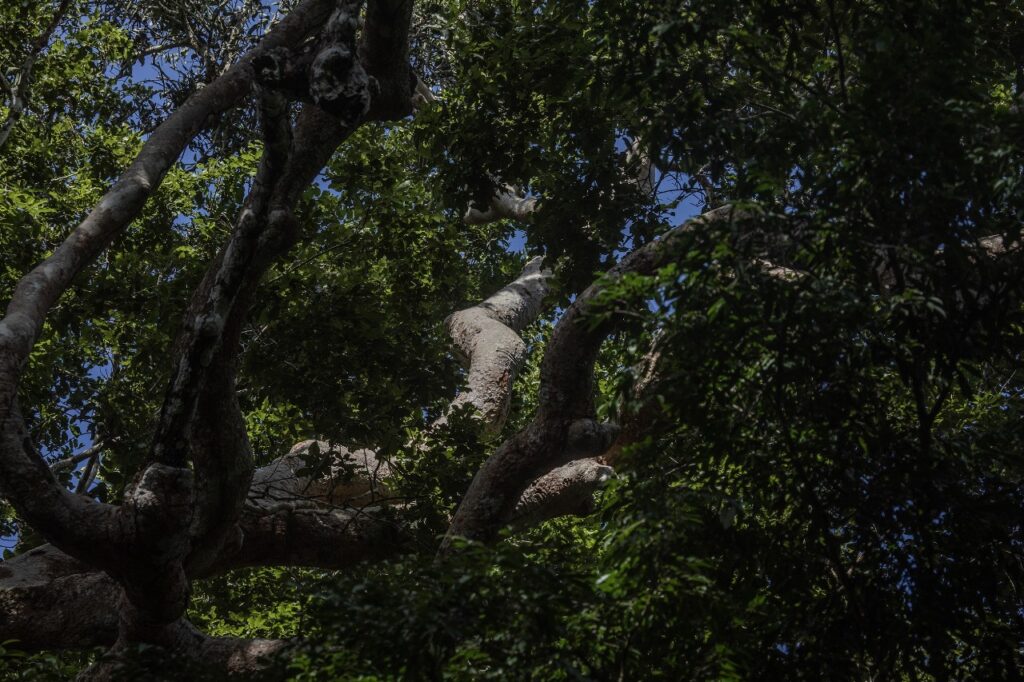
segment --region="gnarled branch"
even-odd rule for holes
[[[452,402],[451,410],[468,404],[476,408],[482,420],[482,430],[486,437],[496,436],[504,425],[511,399],[511,391],[515,376],[525,359],[526,346],[518,334],[539,315],[552,273],[543,269],[542,258],[538,257],[530,261],[517,279],[478,305],[452,314],[446,320],[446,326],[455,346],[468,365],[467,388]],[[446,418],[442,417],[436,425],[444,422]]]
[[[541,380],[538,411],[531,423],[500,446],[479,470],[456,512],[442,547],[446,552],[456,536],[485,541],[493,539],[505,520],[514,517],[516,505],[531,483],[571,460],[593,458],[605,452],[615,440],[618,430],[616,426],[594,422],[593,387],[593,369],[600,346],[617,321],[614,317],[593,325],[584,322],[607,283],[629,272],[649,274],[666,263],[673,252],[672,247],[682,234],[706,222],[733,218],[733,209],[726,207],[699,216],[627,256],[602,279],[581,293],[560,319],[548,344],[541,367]]]

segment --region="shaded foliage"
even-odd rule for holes
[[[245,334],[239,386],[253,448],[266,461],[305,436],[379,448],[393,460],[407,507],[395,512],[417,530],[406,557],[337,574],[264,568],[205,582],[191,615],[215,634],[304,637],[290,664],[295,679],[1016,679],[1024,666],[1020,585],[1024,584],[1024,407],[1018,371],[1024,332],[1021,249],[993,257],[982,242],[995,234],[1008,246],[1020,239],[1024,200],[1021,146],[1024,24],[1020,2],[780,0],[765,2],[479,0],[421,5],[414,42],[416,69],[440,90],[440,101],[395,126],[365,128],[346,143],[302,201],[300,244],[264,279]],[[684,235],[672,264],[651,277],[628,276],[609,283],[590,321],[628,317],[602,349],[598,370],[600,416],[622,421],[655,403],[657,416],[647,436],[626,451],[592,518],[557,521],[489,548],[472,545],[439,562],[434,542],[488,450],[458,415],[441,434],[423,432],[458,387],[459,373],[440,321],[506,282],[522,259],[507,252],[512,224],[463,225],[459,213],[507,183],[539,197],[539,211],[523,228],[527,247],[560,267],[562,306],[627,250],[660,237],[693,211],[733,203],[743,215]],[[192,287],[228,230],[259,152],[233,121],[198,143],[191,162],[174,171],[117,247],[81,278],[51,318],[21,389],[34,435],[52,458],[101,439],[105,444],[96,497],[115,500],[138,465],[168,372],[165,355]],[[85,211],[138,147],[153,93],[115,69],[141,40],[139,16],[106,5],[103,13],[59,34],[39,64],[32,107],[1,152],[0,297]],[[526,335],[534,353],[519,380],[506,436],[526,424],[536,407],[539,362],[557,310]],[[624,170],[634,140],[659,167],[656,191],[648,197]],[[660,354],[655,388],[638,398],[636,368],[655,342]],[[13,679],[81,666],[81,657],[13,664]],[[0,9],[5,34],[29,36],[46,18]],[[5,528],[35,539],[5,510]],[[774,277],[764,263],[791,268],[794,277]],[[178,81],[183,93],[197,84],[195,73]],[[173,21],[152,28],[173,36]]]

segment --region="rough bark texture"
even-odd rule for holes
[[[252,81],[252,60],[264,51],[297,43],[321,25],[332,4],[326,0],[306,0],[266,35],[257,48],[217,79],[199,91],[152,133],[135,160],[89,215],[49,257],[19,281],[0,326],[0,454],[0,484],[4,495],[34,528],[72,554],[102,561],[117,526],[114,510],[72,495],[59,485],[25,438],[23,424],[15,403],[19,377],[47,313],[81,269],[94,260],[130,223],[184,148],[213,115],[237,105],[248,92]]]
[[[507,184],[503,189],[492,196],[489,205],[483,209],[471,206],[463,216],[463,221],[469,224],[483,224],[502,219],[510,219],[520,221],[526,221],[537,209],[537,198],[529,197]]]
[[[401,119],[413,113],[413,99],[416,79],[409,62],[409,34],[412,18],[413,0],[370,0],[366,8],[363,36],[358,51],[369,75],[376,82],[368,114],[369,119],[385,121]]]
[[[571,461],[554,469],[530,483],[521,494],[510,513],[502,522],[515,528],[529,528],[554,517],[569,515],[585,515],[593,511],[593,498],[595,490],[614,475],[614,470],[596,459],[587,458]]]
[[[391,467],[370,449],[350,450],[342,446],[324,441],[307,440],[296,444],[287,454],[256,470],[248,496],[248,506],[258,509],[269,510],[310,506],[318,504],[339,506],[362,507],[380,503],[390,497],[386,482],[391,473]]]
[[[467,405],[473,406],[481,416],[483,431],[486,437],[494,437],[501,431],[508,413],[512,385],[526,355],[526,345],[519,336],[520,332],[539,315],[551,274],[542,267],[543,259],[538,257],[530,261],[516,280],[478,305],[452,314],[446,319],[446,326],[456,348],[468,366],[467,389],[453,401],[452,410]]]
[[[293,565],[340,569],[359,562],[389,557],[404,549],[404,530],[381,504],[392,499],[386,483],[392,469],[370,449],[351,450],[328,442],[310,440],[296,444],[289,453],[254,471],[243,510],[212,556],[190,572],[198,578],[237,568],[268,565]],[[119,633],[118,600],[122,591],[117,581],[49,545],[4,563],[0,579],[0,640],[17,638],[26,649],[115,645]],[[470,321],[453,334],[453,342],[467,354],[469,384],[482,390],[463,392],[454,402],[474,406],[484,418],[481,428],[497,432],[505,418],[515,372],[521,364],[523,343],[516,333],[539,316],[550,273],[542,270],[540,258],[532,260],[517,279],[478,305],[451,316]],[[519,528],[555,515],[584,511],[595,486],[607,475],[607,467],[583,462],[536,482],[510,522]],[[195,636],[181,622],[164,623],[164,637],[182,636],[187,643]],[[480,385],[480,376],[495,376],[496,367],[506,379],[491,391]],[[512,356],[506,351],[513,336],[520,354]],[[53,597],[44,601],[35,600],[43,592]],[[206,640],[195,640],[194,647],[201,648]]]
[[[119,630],[119,604],[123,588],[115,579],[49,545],[45,545],[0,563],[0,641],[17,640],[17,647],[29,650],[78,648],[116,644]],[[233,569],[255,566],[310,566],[331,569],[345,568],[360,562],[392,556],[403,549],[403,530],[381,510],[370,508],[352,511],[324,508],[296,508],[286,506],[273,509],[247,508],[237,523],[237,543],[225,545],[220,554],[201,577],[217,575]]]
[[[235,372],[240,333],[261,274],[300,237],[292,212],[300,196],[342,142],[363,122],[403,119],[434,96],[409,68],[409,37],[413,0],[369,0],[360,25],[361,0],[304,0],[270,30],[257,47],[194,94],[150,135],[132,164],[67,239],[19,282],[0,324],[0,491],[22,518],[51,543],[0,564],[0,641],[15,640],[27,650],[108,645],[111,655],[85,674],[86,679],[123,679],[120,655],[134,644],[147,643],[205,662],[226,674],[251,674],[287,645],[279,641],[206,638],[183,618],[193,580],[249,566],[296,565],[338,569],[403,551],[407,537],[393,510],[392,469],[373,451],[308,440],[256,471],[236,397]],[[61,486],[32,443],[17,404],[19,379],[48,313],[77,276],[126,229],[195,135],[215,116],[243,102],[256,87],[265,153],[232,232],[192,298],[173,352],[171,378],[155,431],[150,459],[129,485],[121,506],[102,504]],[[593,371],[598,349],[618,320],[589,324],[588,316],[609,281],[628,273],[650,274],[666,263],[680,234],[709,222],[739,217],[729,206],[705,213],[626,257],[601,280],[581,293],[558,321],[542,362],[539,407],[530,424],[498,446],[474,478],[451,523],[442,550],[457,536],[488,542],[502,527],[525,528],[555,516],[589,512],[594,490],[613,474],[610,465],[624,446],[650,431],[657,419],[657,404],[641,400],[657,387],[658,347],[653,348],[636,395],[644,405],[617,425],[595,421]],[[467,384],[450,409],[474,408],[485,437],[497,437],[504,427],[515,377],[527,352],[520,334],[540,313],[551,275],[534,258],[516,280],[476,306],[451,314],[445,324],[467,367]],[[471,206],[462,219],[471,224],[503,219],[526,221],[541,207],[538,199],[505,184],[483,207]],[[32,67],[69,3],[64,0],[14,82],[1,81],[12,106],[0,130],[0,146],[24,108]],[[624,173],[643,195],[654,193],[658,173],[640,139],[626,149]],[[807,275],[760,259],[751,264],[773,278],[794,282]],[[1020,249],[993,238],[981,241],[978,257]],[[305,103],[296,117],[288,108],[295,100]],[[443,427],[451,411],[428,428]],[[880,279],[896,276],[883,268]]]
[[[27,649],[109,645],[111,654],[84,674],[83,679],[121,679],[122,653],[140,642],[199,660],[227,674],[255,672],[284,642],[208,638],[184,620],[193,579],[247,566],[290,565],[341,568],[402,552],[406,535],[389,506],[391,469],[370,450],[352,450],[320,441],[305,441],[267,466],[256,471],[236,397],[235,372],[239,340],[253,294],[264,271],[300,237],[291,211],[338,146],[364,121],[405,118],[430,93],[410,70],[408,45],[412,0],[370,0],[360,28],[360,1],[305,0],[271,30],[254,50],[195,94],[151,134],[136,159],[94,209],[54,252],[20,281],[0,323],[0,488],[18,514],[51,543],[0,565],[0,641],[17,640]],[[16,402],[19,377],[49,311],[78,274],[125,230],[185,147],[211,117],[239,104],[256,87],[265,151],[231,235],[193,295],[172,353],[172,369],[149,460],[128,487],[122,505],[103,505],[61,487],[32,445]],[[557,515],[588,512],[593,491],[613,472],[595,457],[606,451],[618,428],[594,422],[590,394],[594,356],[608,326],[589,331],[577,323],[601,288],[595,284],[570,307],[556,329],[542,367],[541,406],[531,426],[505,442],[478,473],[448,533],[489,540],[500,526],[526,527]],[[540,315],[550,276],[534,258],[516,280],[476,306],[452,314],[445,324],[467,367],[467,387],[450,408],[474,407],[484,436],[496,437],[505,425],[514,378],[525,357],[526,345],[518,334]],[[485,211],[469,210],[466,222],[504,218],[527,219],[538,202],[506,187]],[[612,273],[656,267],[665,241],[629,257]],[[297,99],[305,103],[294,121],[288,106]],[[442,427],[447,414],[428,428]]]
[[[608,280],[620,277],[627,272],[650,274],[667,262],[680,235],[707,222],[733,218],[732,208],[724,207],[697,217],[627,256],[600,281],[592,285],[579,295],[559,321],[548,344],[542,364],[538,412],[529,425],[502,444],[480,469],[456,512],[441,550],[448,551],[455,536],[484,541],[492,540],[505,522],[516,515],[518,501],[537,479],[553,475],[554,470],[571,461],[597,458],[608,450],[619,433],[617,425],[597,423],[594,419],[593,390],[593,370],[600,345],[615,324],[614,317],[594,326],[583,322]]]
[[[234,389],[235,354],[250,298],[263,272],[297,237],[291,211],[300,194],[338,146],[362,120],[369,107],[368,79],[361,63],[335,59],[343,51],[354,58],[357,4],[307,0],[269,32],[257,48],[197,93],[151,134],[135,161],[84,222],[48,258],[20,281],[0,325],[0,474],[4,494],[22,518],[69,556],[105,573],[66,573],[81,566],[51,561],[49,573],[24,567],[35,583],[19,583],[11,565],[3,566],[11,575],[4,593],[4,628],[27,642],[47,639],[25,634],[30,624],[26,590],[44,580],[78,606],[83,606],[77,584],[92,584],[95,594],[120,595],[82,613],[94,613],[93,637],[109,638],[110,614],[116,614],[117,630],[114,654],[137,642],[214,659],[222,655],[225,669],[252,664],[254,652],[270,650],[266,644],[211,642],[183,620],[193,576],[210,571],[223,556],[231,556],[231,565],[270,561],[281,548],[282,524],[305,544],[340,539],[359,541],[372,535],[361,520],[321,515],[240,518],[252,475],[252,460]],[[153,441],[151,461],[129,486],[122,506],[101,505],[60,487],[30,443],[15,401],[19,375],[48,311],[77,274],[128,225],[185,146],[213,115],[236,105],[248,94],[266,58],[297,47],[329,18],[309,80],[312,98],[331,111],[308,105],[297,121],[297,134],[292,139],[287,97],[264,84],[259,87],[264,156],[230,239],[215,260],[190,304],[174,355],[175,365]],[[116,664],[106,660],[87,674],[96,679],[111,678]],[[321,565],[335,561],[329,552],[311,559]],[[75,645],[88,641],[88,636],[69,636]],[[48,646],[59,646],[60,637],[51,637]],[[246,543],[244,523],[253,526]],[[406,40],[400,29],[390,39]]]
[[[0,636],[5,640],[16,640],[19,647],[31,650],[50,648],[74,648],[113,644],[117,637],[118,613],[112,606],[119,600],[122,588],[110,577],[63,553],[51,545],[44,545],[27,553],[0,563]]]

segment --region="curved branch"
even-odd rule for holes
[[[550,271],[543,270],[541,256],[529,261],[517,279],[478,305],[452,314],[444,321],[455,346],[468,365],[467,388],[453,401],[449,412],[465,405],[471,405],[479,412],[485,437],[494,437],[501,431],[508,413],[515,376],[525,359],[527,347],[518,334],[539,315],[551,276]],[[446,415],[434,423],[435,428],[447,421]]]
[[[533,527],[547,520],[561,516],[589,514],[593,509],[593,496],[595,491],[614,475],[614,470],[596,459],[578,459],[558,467],[531,482],[521,494],[508,515],[501,522],[516,529]]]
[[[33,446],[16,402],[5,417],[0,418],[0,493],[14,505],[20,517],[38,532],[65,551],[87,560],[101,562],[108,561],[112,543],[120,538],[122,531],[119,521],[118,506],[99,503],[88,497],[72,493],[59,483]]]
[[[288,249],[295,239],[296,224],[290,206],[273,202],[290,154],[292,136],[287,102],[283,96],[260,86],[260,117],[263,129],[264,151],[261,164],[230,239],[210,266],[187,311],[183,328],[177,342],[176,363],[153,439],[152,460],[183,468],[191,460],[197,474],[195,502],[189,533],[192,539],[187,565],[189,573],[200,571],[216,554],[233,529],[245,499],[253,469],[253,460],[235,390],[235,368],[239,339],[253,293],[263,273],[280,253]]]
[[[112,645],[118,640],[122,590],[121,585],[107,574],[69,556],[51,545],[44,545],[0,563],[0,641],[16,640],[14,646],[22,650],[69,649]],[[226,546],[200,577],[209,577],[239,568],[258,566],[298,566],[341,569],[366,561],[378,560],[397,554],[405,548],[403,528],[378,509],[351,510],[297,509],[283,507],[273,510],[248,508],[238,523],[235,544]]]
[[[470,405],[477,410],[485,437],[499,434],[507,416],[515,376],[525,358],[526,346],[518,334],[540,314],[552,273],[542,268],[542,257],[530,260],[517,279],[477,305],[450,315],[445,322],[454,344],[468,366],[467,388],[453,400],[447,412],[428,427],[431,431],[446,425],[450,412]],[[278,505],[338,504],[341,499],[351,506],[374,504],[388,497],[387,482],[392,470],[370,449],[351,450],[333,443],[308,440],[298,443],[286,454],[255,472],[248,499],[249,506],[268,509]]]
[[[488,207],[484,210],[471,206],[463,216],[463,222],[471,225],[484,224],[503,219],[509,219],[523,222],[528,220],[537,209],[537,198],[527,196],[510,185],[505,185],[501,191],[497,192],[491,197]]]
[[[493,539],[504,520],[515,516],[515,505],[530,485],[567,461],[597,457],[607,450],[618,434],[617,426],[594,422],[593,370],[600,345],[618,321],[610,317],[592,325],[586,319],[609,281],[614,281],[626,273],[650,274],[668,262],[681,235],[707,222],[734,218],[734,211],[728,206],[697,217],[628,255],[602,278],[579,295],[556,325],[542,361],[538,411],[530,424],[500,446],[479,470],[457,510],[442,546],[442,552],[449,550],[452,539],[457,536],[486,541]]]
[[[24,425],[14,403],[21,372],[42,327],[46,314],[80,271],[93,261],[131,222],[190,140],[204,127],[210,116],[233,107],[248,93],[253,77],[251,61],[263,51],[297,43],[321,26],[333,3],[328,0],[306,0],[269,32],[257,47],[213,83],[198,91],[151,134],[134,161],[83,222],[68,237],[50,256],[20,280],[0,324],[0,443],[0,477],[5,495],[21,516],[46,537],[76,556],[102,558],[102,549],[109,537],[111,509],[70,494],[58,484],[24,437]]]
[[[195,93],[151,134],[133,162],[87,217],[50,256],[20,280],[0,324],[0,409],[6,410],[13,396],[13,387],[8,383],[17,376],[41,328],[45,314],[82,268],[91,263],[134,218],[188,143],[205,125],[210,117],[236,106],[249,91],[253,76],[252,60],[264,51],[297,43],[320,27],[334,4],[329,0],[306,0],[269,32],[255,49],[246,55],[223,75]]]

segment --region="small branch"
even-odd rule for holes
[[[699,183],[705,194],[705,207],[713,208],[716,201],[716,191],[714,186],[708,176],[710,169],[710,165],[705,165],[698,170],[694,175],[694,179]]]
[[[419,109],[424,107],[437,101],[437,98],[431,89],[417,76],[414,90],[413,103],[414,108]]]
[[[94,479],[99,467],[99,449],[95,454],[89,458],[86,466],[81,475],[75,490],[76,494],[83,494],[87,493],[91,484]]]
[[[95,442],[92,446],[85,450],[72,456],[57,460],[50,464],[50,468],[53,473],[60,473],[74,469],[77,465],[86,460],[94,458],[107,445],[105,441],[101,439]]]
[[[472,225],[484,224],[504,219],[509,219],[523,222],[528,220],[537,209],[537,198],[529,197],[509,185],[505,185],[503,189],[492,196],[488,207],[485,211],[471,206],[463,216],[463,222]]]
[[[9,95],[11,102],[7,118],[0,126],[0,149],[5,145],[16,122],[22,115],[29,102],[32,71],[41,53],[49,43],[51,36],[66,13],[71,3],[70,0],[62,0],[46,28],[35,40],[28,56],[18,72],[13,85],[7,83],[6,77],[0,76],[0,81],[4,82],[4,89]]]
[[[643,147],[643,143],[641,137],[635,137],[628,146],[626,153],[626,165],[633,170],[635,186],[644,197],[654,194],[656,182],[656,168],[650,156]]]

